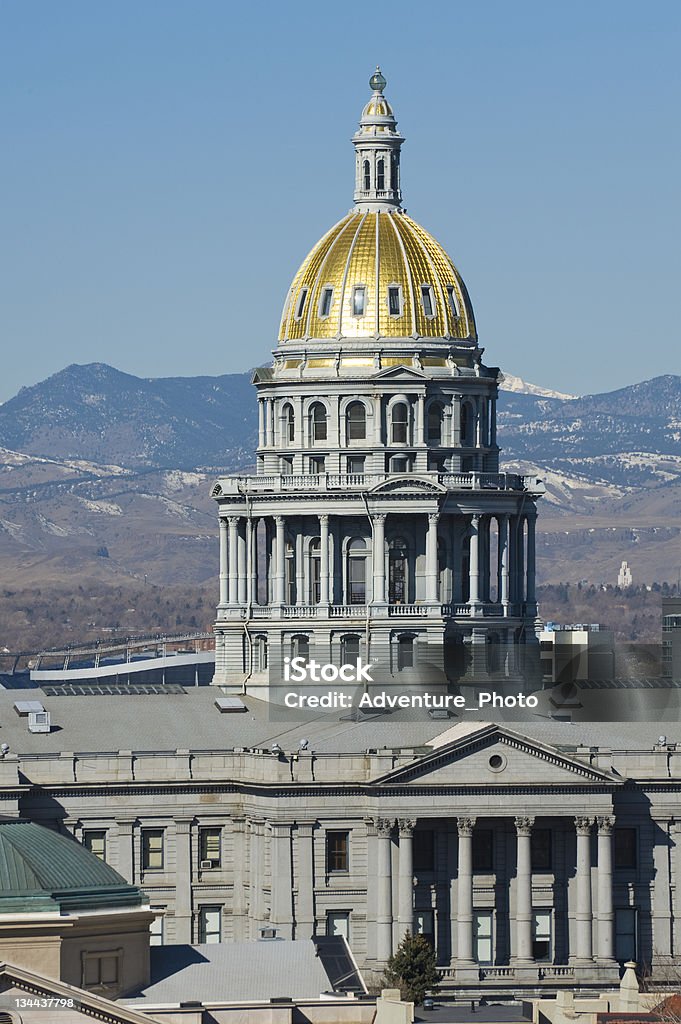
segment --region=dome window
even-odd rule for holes
[[[322,291],[319,306],[319,316],[324,319],[328,317],[330,314],[333,298],[333,288],[330,286],[325,286]]]
[[[382,158],[378,160],[377,167],[377,190],[382,192],[385,188],[385,162]]]
[[[460,314],[458,301],[454,287],[450,285],[447,289],[451,310],[454,318],[458,318]]]
[[[421,287],[422,302],[424,313],[427,318],[433,318],[435,315],[435,310],[433,298],[433,288],[428,284],[423,284]]]
[[[363,165],[363,182],[365,191],[370,191],[371,185],[370,164],[368,160],[364,160]]]
[[[366,289],[365,285],[356,285],[353,290],[352,309],[353,316],[361,317],[365,315],[366,299]]]
[[[398,285],[390,285],[388,288],[388,305],[389,315],[392,317],[401,317],[403,312],[402,295],[402,288]]]
[[[289,404],[287,404],[284,409],[285,436],[288,443],[294,443],[295,439],[295,416],[293,407]]]
[[[300,320],[303,315],[305,304],[308,292],[308,288],[303,288],[300,293],[297,304],[296,308],[295,317],[296,320]]]
[[[349,406],[347,412],[347,434],[348,440],[364,440],[366,437],[366,410],[363,402],[352,402]]]

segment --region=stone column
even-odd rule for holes
[[[398,911],[399,931],[398,940],[401,941],[407,931],[413,932],[413,837],[415,821],[410,819],[399,819],[399,859],[398,882]]]
[[[515,565],[513,568],[513,573],[515,578],[516,596],[516,602],[525,603],[525,560],[523,519],[521,515],[514,518],[514,530],[515,536],[514,551]]]
[[[496,402],[494,399],[490,399],[490,447],[495,447],[497,443],[497,429],[496,406]]]
[[[516,958],[521,961],[532,961],[532,884],[531,861],[531,837],[534,817],[515,817],[515,823],[517,838],[517,880],[516,903]]]
[[[176,887],[175,894],[175,942],[180,943],[190,944],[193,940],[192,931],[192,898],[191,831],[192,819],[180,819],[175,822],[176,861],[175,874]]]
[[[416,436],[415,440],[417,445],[423,445],[425,442],[425,396],[420,394],[417,398],[416,411]]]
[[[291,823],[273,822],[271,826],[271,882],[272,888],[270,921],[281,937],[288,939],[293,938],[293,891],[291,833]]]
[[[272,420],[272,401],[266,398],[264,401],[265,425],[265,443],[266,447],[271,447],[273,443]]]
[[[129,820],[117,820],[118,857],[117,862],[114,866],[117,871],[132,885],[135,881],[135,874],[133,850],[134,827],[135,823],[135,819]]]
[[[235,516],[228,516],[229,542],[229,571],[228,582],[229,604],[234,605],[238,603],[238,528],[239,518]]]
[[[439,513],[429,513],[428,518],[428,526],[426,536],[426,601],[434,603],[438,601],[438,525]]]
[[[323,514],[319,516],[320,528],[320,604],[329,604],[329,568],[330,564],[329,557],[329,515]]]
[[[247,551],[246,528],[244,519],[242,518],[239,524],[237,546],[238,544],[238,581],[237,590],[239,603],[243,605],[246,601],[247,591]]]
[[[472,835],[475,822],[475,818],[462,818],[457,819],[458,837],[458,893],[457,922],[457,962],[466,965],[473,964],[473,886],[472,863]]]
[[[246,912],[244,867],[247,862],[245,846],[245,819],[241,817],[236,817],[231,820],[233,879],[232,918],[233,924],[233,941],[245,941],[249,938],[246,928]]]
[[[473,608],[479,604],[479,530],[481,518],[480,514],[476,514],[471,517],[469,559],[469,605]]]
[[[600,816],[596,819],[598,835],[598,872],[597,876],[598,898],[598,944],[597,955],[599,960],[612,963],[614,956],[614,940],[613,927],[614,921],[612,879],[612,831],[616,820],[611,816]]]
[[[285,604],[285,542],[284,527],[285,521],[283,516],[274,516],[276,529],[275,544],[275,550],[276,568],[274,576],[275,587],[274,594],[274,604]]]
[[[373,585],[372,604],[383,604],[386,600],[385,571],[385,514],[377,514],[372,517],[373,536],[372,543]]]
[[[308,939],[313,936],[315,923],[314,900],[314,822],[306,823],[298,822],[295,839],[297,850],[296,862],[297,866],[297,904],[294,915],[296,924],[295,939]]]
[[[265,430],[264,407],[264,401],[259,399],[258,404],[258,443],[259,447],[263,447],[265,443]]]
[[[301,605],[306,603],[304,562],[304,539],[301,521],[298,521],[295,543],[295,568],[296,590],[296,604]]]
[[[576,925],[576,959],[581,960],[591,960],[593,955],[592,946],[592,901],[591,878],[591,830],[593,823],[593,818],[587,817],[576,817],[575,821],[577,836],[577,851],[576,874],[577,900]]]
[[[504,616],[508,616],[510,599],[509,592],[509,517],[507,514],[499,517],[499,578],[498,587],[499,599],[503,607],[503,612]]]
[[[536,516],[526,516],[527,526],[527,555],[526,578],[526,600],[528,604],[534,604],[536,600],[535,584],[536,564]]]
[[[220,517],[219,522],[220,559],[219,564],[219,603],[221,607],[226,606],[229,600],[228,536],[228,525],[227,521],[224,517]]]
[[[377,960],[382,963],[386,963],[392,953],[392,931],[393,925],[392,904],[391,834],[393,826],[393,821],[388,819],[376,819],[377,839],[377,931],[376,940]]]

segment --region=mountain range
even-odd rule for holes
[[[72,365],[0,405],[0,566],[5,581],[25,584],[66,579],[75,572],[92,579],[149,578],[160,583],[197,583],[215,577],[217,552],[214,504],[207,494],[214,475],[252,466],[257,438],[257,410],[249,373],[181,378],[139,378],[100,363],[83,366]],[[541,510],[538,560],[539,577],[548,581],[589,579],[614,581],[621,559],[629,558],[636,582],[678,578],[681,554],[681,377],[669,375],[607,393],[574,397],[526,383],[508,373],[498,401],[498,436],[504,469],[536,472],[548,488]]]

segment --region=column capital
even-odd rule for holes
[[[377,832],[380,837],[390,837],[394,824],[394,819],[380,818],[375,818],[374,822]]]
[[[535,819],[533,816],[516,816],[514,820],[517,835],[522,836],[530,836],[534,825]]]
[[[471,837],[476,822],[476,818],[470,817],[459,817],[457,820],[457,829],[459,837]]]
[[[609,835],[611,834],[615,824],[615,816],[596,816],[596,822],[599,835]]]
[[[592,827],[594,823],[594,818],[585,816],[575,816],[575,826],[578,835],[590,835]]]
[[[319,517],[320,524],[327,525],[328,525],[329,519],[329,514],[325,513],[321,513]]]
[[[219,528],[226,531],[228,526],[228,517],[220,515],[219,518]]]
[[[439,522],[440,514],[438,511],[433,513],[428,513],[428,519],[429,525],[433,526],[437,526]]]
[[[471,516],[471,525],[476,529],[478,529],[482,516],[480,513],[476,513]]]
[[[230,527],[235,527],[239,524],[240,517],[235,515],[231,515],[226,517],[228,523]]]
[[[412,836],[416,825],[416,819],[399,818],[398,821],[399,832],[400,836]]]
[[[276,515],[273,517],[276,527],[283,527],[285,523],[285,517],[281,515]]]
[[[376,513],[372,515],[372,522],[378,524],[384,524],[387,517],[387,513]]]

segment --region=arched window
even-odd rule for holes
[[[428,408],[427,427],[427,437],[428,443],[440,445],[442,439],[443,405],[439,402],[432,402]]]
[[[253,671],[257,673],[266,671],[268,666],[268,646],[267,637],[263,635],[259,635],[254,638],[253,651]]]
[[[311,539],[309,547],[310,575],[310,599],[312,604],[318,604],[321,599],[321,541],[319,537]]]
[[[414,636],[407,634],[403,634],[398,637],[397,652],[397,670],[401,671],[414,667]]]
[[[369,191],[371,187],[370,165],[368,160],[364,160],[363,165],[363,174],[364,190]]]
[[[397,538],[390,541],[389,546],[389,604],[403,604],[408,603],[408,548],[406,542],[403,538]]]
[[[327,414],[325,406],[321,402],[317,402],[312,405],[310,412],[312,431],[312,438],[313,442],[327,440]]]
[[[309,655],[309,637],[304,634],[295,634],[291,639],[291,657],[294,658],[301,657],[308,661]]]
[[[403,402],[398,402],[393,407],[391,417],[391,439],[392,443],[401,444],[406,444],[408,440],[408,410],[407,405]]]
[[[377,190],[382,191],[385,189],[385,162],[382,158],[377,161]]]
[[[347,603],[353,605],[366,603],[366,569],[367,553],[365,540],[361,538],[355,538],[349,542],[347,549]]]
[[[295,563],[295,555],[293,543],[290,540],[286,542],[285,551],[285,579],[286,603],[292,605],[296,603],[296,586]]]
[[[295,413],[292,405],[286,404],[284,408],[285,438],[289,443],[293,443],[295,440]]]
[[[346,414],[347,436],[348,440],[358,440],[366,438],[366,410],[364,404],[356,401],[351,403],[348,407]]]
[[[355,665],[360,654],[360,636],[357,634],[345,634],[341,639],[341,665]]]

